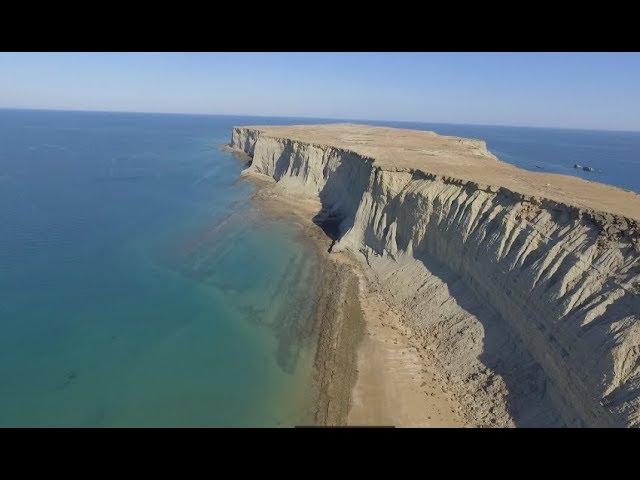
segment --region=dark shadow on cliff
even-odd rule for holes
[[[509,391],[506,397],[507,410],[518,427],[559,427],[565,425],[547,394],[547,380],[543,370],[525,350],[511,332],[508,324],[465,283],[461,277],[440,261],[425,253],[416,255],[416,259],[422,262],[431,273],[447,285],[450,294],[459,306],[476,317],[482,325],[484,332],[483,349],[479,359],[486,367],[501,376]]]
[[[321,228],[332,241],[329,251],[333,248],[335,242],[341,238],[354,224],[356,212],[368,185],[371,166],[370,161],[364,161],[354,153],[343,152],[343,159],[334,171],[328,172],[326,166],[324,172],[325,184],[318,194],[322,207],[321,211],[312,218],[313,222]]]
[[[494,311],[482,302],[472,288],[464,283],[461,277],[437,259],[425,254],[415,258],[424,264],[430,272],[448,286],[450,294],[460,307],[475,316],[482,325],[484,330],[483,349],[479,361],[502,378],[508,389],[506,400],[508,411],[518,427],[558,427],[564,424],[548,397],[546,377],[542,369],[524,349],[510,332],[508,324]],[[318,194],[322,209],[312,219],[333,241],[329,252],[340,238],[354,226],[356,212],[369,185],[372,164],[359,158],[348,159],[350,152],[342,152],[343,158],[334,171],[324,171],[325,184]],[[290,169],[292,175],[299,175],[303,166],[291,161],[292,148],[288,145],[275,161],[273,177],[278,180]],[[422,244],[416,251],[421,253],[426,250]]]
[[[313,223],[320,227],[323,231],[332,241],[329,251],[331,251],[333,246],[340,236],[340,225],[344,218],[329,209],[325,209],[323,205],[323,209],[312,218]]]
[[[283,148],[281,153],[275,161],[274,166],[274,170],[272,176],[276,181],[280,180],[280,179],[289,168],[293,168],[295,166],[290,165],[293,152],[293,149],[290,142],[286,142]]]
[[[340,176],[345,174],[344,169],[346,168],[342,162],[338,167],[330,176],[326,170],[323,173],[325,177],[326,181],[324,186],[319,193],[319,197],[322,207],[320,211],[311,220],[321,228],[328,237],[333,239],[329,251],[342,232],[347,230],[341,230],[341,224],[348,215],[341,211],[338,206],[334,204],[334,200],[331,196],[330,192],[335,192],[344,187]],[[300,173],[297,170],[301,168],[301,164],[292,161],[293,149],[289,143],[285,143],[281,153],[274,161],[274,167],[272,176],[277,182],[290,170],[292,176],[296,176]]]

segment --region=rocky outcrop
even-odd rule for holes
[[[469,407],[477,423],[491,425],[524,425],[636,426],[640,425],[640,227],[635,219],[561,203],[541,196],[525,195],[498,185],[485,185],[463,179],[433,174],[420,169],[376,165],[375,159],[346,149],[274,136],[253,128],[234,128],[231,146],[254,157],[249,170],[271,177],[292,193],[318,196],[323,204],[323,217],[337,220],[337,235],[333,249],[357,252],[382,282],[383,293],[400,311],[446,373],[460,400]]]

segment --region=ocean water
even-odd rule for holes
[[[250,199],[254,186],[238,177],[245,163],[218,146],[229,141],[233,125],[316,123],[333,120],[317,119],[0,110],[0,387],[0,426],[286,426],[308,423],[315,340],[312,315],[318,268],[316,257],[292,221],[266,218]],[[571,174],[640,191],[640,134],[389,122],[376,123],[486,139],[489,148],[504,160],[529,169]],[[596,172],[575,171],[573,163],[594,166]]]
[[[265,219],[250,201],[251,184],[237,178],[245,164],[217,147],[229,141],[231,124],[249,121],[215,117],[59,112],[0,111],[0,426],[272,426],[308,423],[308,406],[314,346],[311,312],[313,298],[307,292],[317,277],[314,256],[300,239],[294,223]]]

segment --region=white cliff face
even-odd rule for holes
[[[254,156],[250,170],[270,176],[291,192],[320,197],[326,216],[340,219],[334,251],[345,249],[361,254],[383,285],[386,297],[399,309],[448,376],[460,400],[474,410],[477,423],[492,425],[544,425],[639,426],[640,420],[640,255],[638,222],[623,217],[582,210],[539,197],[527,197],[500,187],[482,185],[411,169],[379,168],[374,161],[349,151],[264,135],[257,129],[234,128],[231,146]]]

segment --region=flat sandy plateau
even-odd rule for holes
[[[267,126],[249,126],[243,127],[259,130],[269,137],[291,139],[318,145],[330,146],[354,152],[371,158],[376,166],[390,170],[417,170],[429,174],[440,175],[475,182],[481,185],[503,187],[521,194],[547,198],[554,201],[600,212],[606,212],[640,220],[640,195],[619,188],[564,175],[526,171],[500,160],[488,151],[484,141],[450,136],[442,136],[433,132],[349,124],[329,124],[323,125]]]
[[[327,253],[332,241],[320,227],[311,220],[322,208],[318,200],[288,194],[267,177],[247,172],[246,176],[258,187],[254,198],[269,216],[293,218],[302,228],[301,237],[315,247],[322,261],[325,287],[317,312],[320,334],[316,359],[318,398],[314,407],[316,423],[323,425],[456,427],[468,425],[454,396],[447,390],[446,383],[430,365],[426,352],[414,341],[411,333],[377,293],[379,287],[372,278],[367,277],[361,264],[347,253]],[[356,280],[353,289],[350,280]]]

